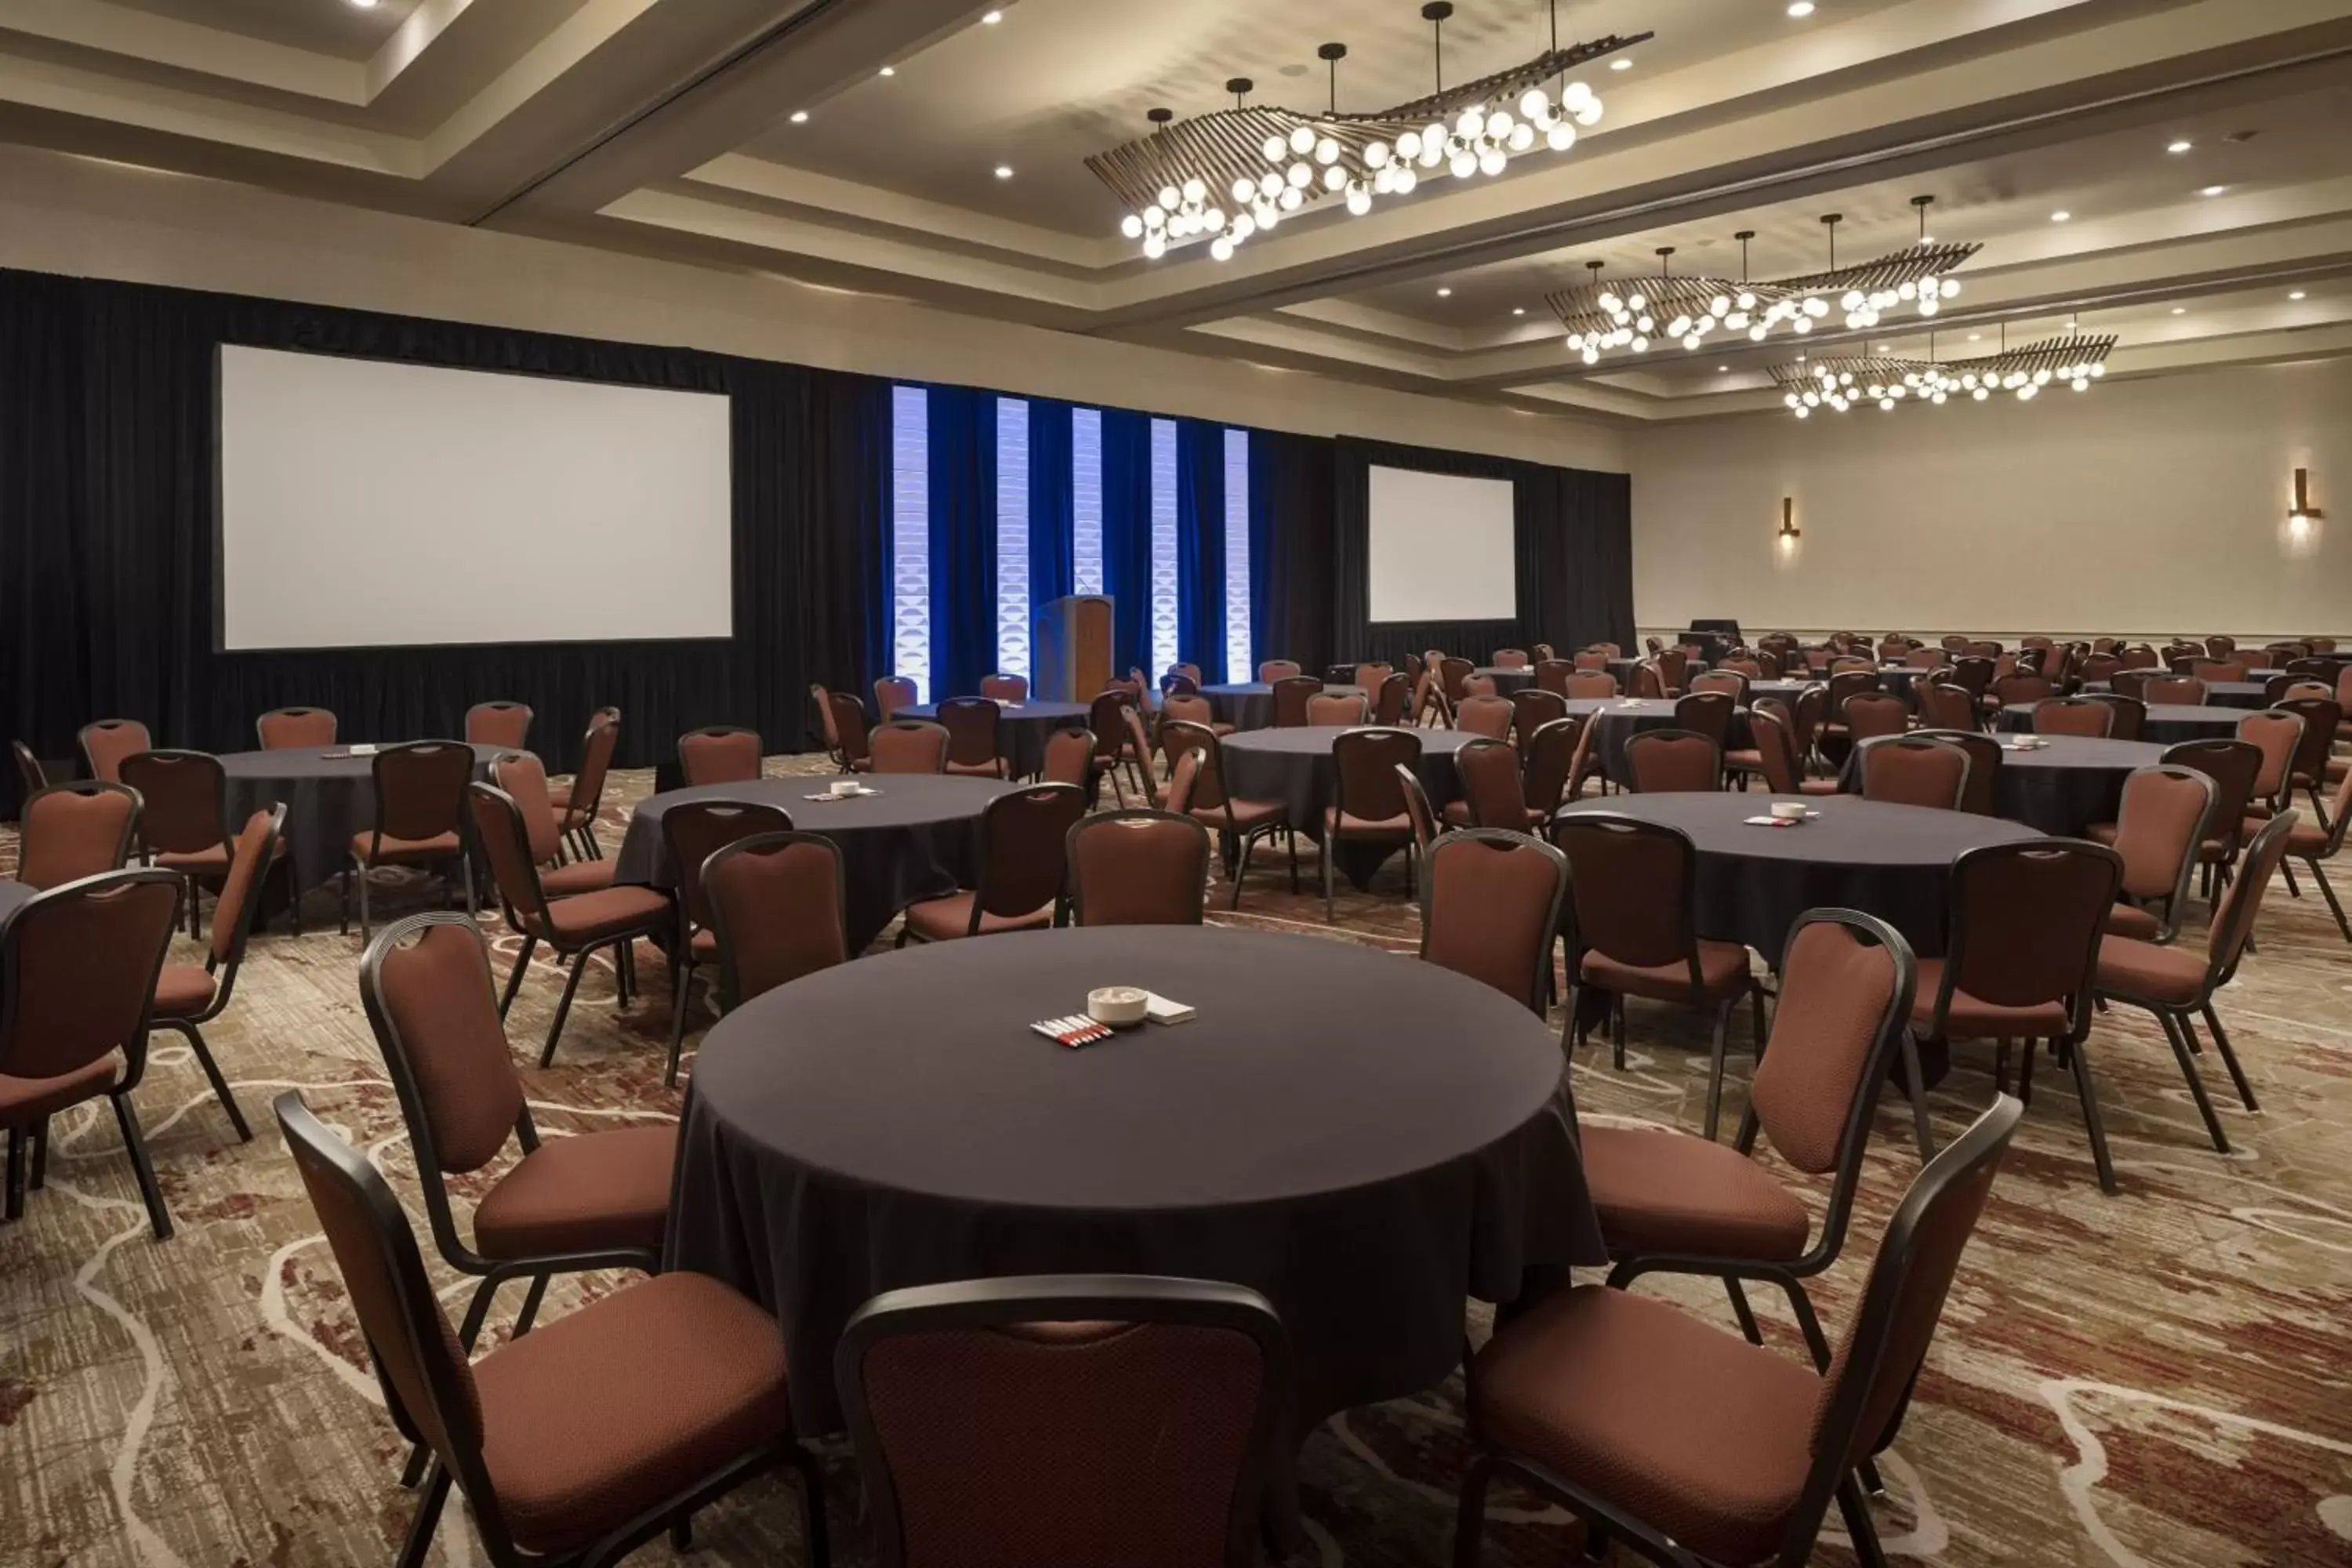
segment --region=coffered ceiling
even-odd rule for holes
[[[1227,78],[1253,79],[1253,101],[1319,110],[1332,89],[1317,46],[1343,40],[1339,106],[1370,110],[1429,91],[1437,68],[1417,0],[0,0],[0,140],[932,303],[979,314],[1417,390],[1641,423],[1774,408],[1770,372],[1803,352],[1927,353],[1925,322],[1891,314],[1879,329],[1580,363],[1542,301],[1602,260],[1611,278],[1654,271],[1666,245],[1675,271],[1738,275],[1740,228],[1758,278],[1819,268],[1834,211],[1842,261],[1913,243],[1923,195],[1936,238],[1980,243],[1935,332],[1947,355],[2081,328],[2120,336],[2111,377],[2352,353],[2352,0],[1819,0],[1801,16],[1784,0],[1559,0],[1561,38],[1656,35],[1585,72],[1608,110],[1570,153],[1523,155],[1502,177],[1434,181],[1364,216],[1307,212],[1219,263],[1195,245],[1150,263],[1118,231],[1120,203],[1083,167],[1085,156],[1142,133],[1155,105],[1189,116],[1228,106]],[[1544,0],[1460,0],[1444,34],[1444,79],[1457,82],[1529,59],[1551,37]]]

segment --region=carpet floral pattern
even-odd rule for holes
[[[2123,1194],[2097,1193],[2070,1082],[2047,1071],[1963,1272],[1886,1478],[1878,1527],[1891,1555],[1949,1568],[2199,1568],[2352,1563],[2352,955],[2318,902],[2273,891],[2255,955],[2220,1002],[2264,1108],[2249,1115],[2212,1074],[2234,1153],[2210,1149],[2159,1031],[2143,1016],[2106,1014],[2092,1042]],[[358,939],[335,934],[331,894],[314,895],[302,938],[257,936],[230,1013],[207,1033],[257,1132],[240,1145],[184,1046],[160,1036],[137,1101],[179,1235],[152,1243],[113,1123],[101,1103],[58,1119],[47,1184],[0,1234],[0,1563],[33,1568],[192,1568],[389,1563],[414,1504],[395,1484],[404,1447],[383,1412],[346,1295],[266,1107],[288,1087],[373,1155],[423,1226],[411,1153],[353,984]],[[1448,1562],[1454,1491],[1465,1454],[1459,1382],[1333,1419],[1310,1438],[1300,1461],[1308,1547],[1293,1560],[1324,1568],[1396,1568]],[[607,964],[586,983],[552,1070],[534,1061],[562,978],[543,959],[525,984],[509,1030],[544,1133],[675,1117],[679,1095],[659,1087],[669,1005],[659,954],[642,952],[640,1001],[617,1014]],[[1704,1095],[1705,1035],[1676,1010],[1633,1007],[1633,1048],[1621,1074],[1597,1042],[1576,1055],[1573,1083],[1586,1119],[1696,1127]],[[1419,928],[1396,861],[1326,926],[1314,880],[1292,897],[1274,857],[1262,857],[1235,914],[1213,888],[1212,920],[1231,926],[1318,934],[1412,955]],[[701,1517],[690,1561],[716,1565],[799,1563],[797,1518],[782,1479],[761,1480]],[[1916,1163],[1894,1103],[1881,1113],[1848,1257],[1814,1292],[1832,1325],[1841,1322],[1889,1211]],[[1492,1499],[1487,1562],[1528,1568],[1570,1561],[1573,1535],[1562,1514],[1502,1488]],[[837,1562],[868,1563],[849,1454],[824,1444]],[[1965,1049],[1932,1105],[1940,1135],[1954,1133],[1991,1092],[1988,1060]],[[450,1510],[432,1561],[455,1566],[487,1561],[460,1509]],[[1716,1286],[1643,1281],[1727,1328],[1731,1315]],[[649,775],[618,775],[601,831],[609,850]],[[550,1314],[621,1283],[595,1276],[551,1289]],[[1771,1342],[1801,1355],[1792,1321],[1757,1293]],[[379,912],[424,907],[431,893],[387,885]],[[1818,1560],[1852,1562],[1832,1519]],[[488,1338],[501,1338],[520,1299],[510,1290]],[[823,772],[819,759],[785,759],[771,769]],[[1486,1335],[1486,1310],[1466,1305],[1473,1339]],[[662,1542],[634,1561],[673,1562]]]

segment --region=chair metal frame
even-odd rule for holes
[[[203,967],[216,981],[213,998],[202,1010],[186,1017],[152,1016],[150,1026],[169,1029],[185,1037],[241,1141],[251,1142],[252,1133],[245,1116],[200,1031],[200,1026],[218,1018],[228,1006],[259,906],[268,868],[267,864],[249,880],[242,907],[234,910],[215,909],[215,931],[222,919],[233,922],[230,952],[225,961],[217,956],[211,943],[205,946]],[[288,810],[284,803],[275,803],[268,813],[268,842],[274,847],[281,839]],[[275,863],[290,864],[290,858],[279,856]],[[230,850],[234,866],[235,840]]]
[[[472,785],[476,754],[469,742],[428,740],[387,746],[375,752],[370,764],[373,797],[368,856],[363,859],[346,844],[341,884],[341,931],[349,933],[352,887],[356,875],[362,939],[367,941],[372,931],[372,910],[369,891],[369,872],[377,867],[384,836],[385,797],[384,776],[388,766],[399,766],[398,759],[426,753],[439,755],[453,748],[467,753],[467,773],[457,795],[452,828],[457,840],[457,858],[467,914],[476,912],[478,906],[465,789]]]
[[[681,854],[678,825],[731,812],[763,820],[763,826],[740,837],[793,832],[795,825],[790,812],[769,802],[709,797],[672,803],[660,817],[661,840],[676,878],[672,900],[677,921],[669,950],[671,1016],[663,1088],[674,1088],[681,1058],[688,995],[698,963],[695,957],[692,938],[699,921],[691,906],[701,894],[700,871],[717,851],[709,852],[697,858]]]
[[[996,864],[992,847],[996,817],[1000,813],[1022,809],[1048,792],[1076,797],[1080,821],[1086,816],[1085,791],[1076,785],[1049,783],[1029,783],[994,797],[983,808],[974,827],[974,862],[978,868],[966,936],[979,936],[987,910],[987,897]],[[1065,924],[1069,868],[1066,858],[1050,926]],[[902,921],[895,947],[931,941]]]
[[[1289,853],[1290,890],[1295,896],[1299,890],[1297,825],[1289,821],[1286,807],[1280,816],[1245,830],[1219,830],[1220,853],[1231,888],[1229,910],[1236,909],[1252,852],[1258,839],[1280,831],[1285,837]],[[1218,798],[1228,805],[1234,800],[1224,778],[1222,741],[1210,728],[1182,721],[1171,721],[1162,726],[1162,748],[1166,746],[1165,735],[1171,731],[1189,731],[1190,748],[1202,752],[1204,762],[1197,778],[1204,780],[1213,776]]]

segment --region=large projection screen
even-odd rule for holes
[[[1462,477],[1374,466],[1369,469],[1369,619],[1373,623],[1515,619],[1517,614],[1515,528],[1515,487],[1511,481]]]
[[[220,354],[219,647],[232,650],[706,638],[731,635],[730,410],[727,396],[226,346]]]

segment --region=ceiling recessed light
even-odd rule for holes
[[[2294,290],[2290,293],[2289,297],[2291,300],[2304,300],[2306,297],[2306,292],[2303,290]]]
[[[1727,365],[1717,365],[1717,374],[1727,374],[1729,368]]]
[[[1632,69],[1633,62],[1628,58],[1621,58],[1612,62],[1612,70],[1622,71]]]
[[[1787,14],[1793,18],[1803,18],[1811,16],[1815,10],[1813,0],[1792,0],[1787,8]]]
[[[798,124],[806,123],[809,119],[809,112],[803,110],[795,111],[789,117],[792,123]]]
[[[1512,312],[1515,317],[1523,317],[1526,313],[1525,308],[1514,308]],[[2295,296],[2295,298],[2301,298],[2300,294]]]
[[[2228,187],[2217,184],[2202,188],[2200,195],[2209,197],[2213,197],[2224,194]]]
[[[2193,142],[2186,138],[2174,140],[2168,144],[2167,152],[2176,154],[2184,153],[2193,149]]]
[[[1450,298],[1453,292],[1450,287],[1440,287],[1436,291],[1438,298]]]
[[[878,74],[882,77],[887,78],[895,77],[895,67],[887,65],[880,68]]]
[[[1008,180],[1013,177],[1014,171],[1011,166],[999,164],[994,168],[994,176],[1000,180]]]
[[[2170,313],[2176,316],[2184,315],[2186,312],[2186,307],[2174,307]]]
[[[364,10],[374,9],[379,0],[350,0],[350,4],[355,8]]]
[[[2072,216],[2070,211],[2059,210],[2051,214],[2051,221],[2054,223],[2064,223],[2070,221]]]
[[[1969,333],[1967,341],[1973,342],[1981,341],[1982,337],[1982,333]]]
[[[992,10],[982,16],[981,20],[983,25],[989,25],[992,26],[1000,23],[1003,18],[1003,13],[1000,10]]]

